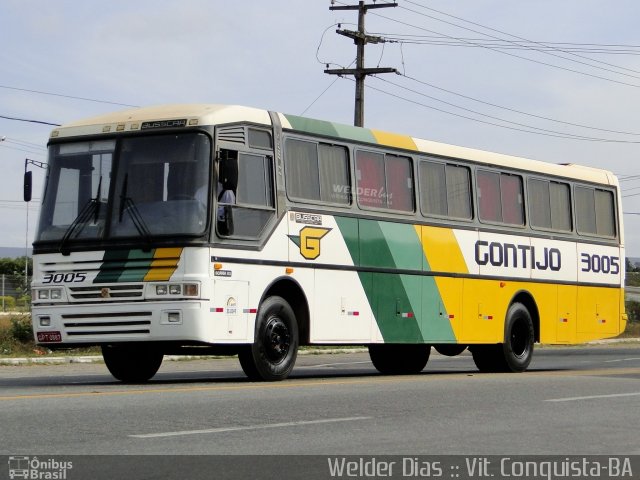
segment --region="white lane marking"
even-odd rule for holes
[[[276,428],[281,428],[321,424],[346,422],[367,420],[373,417],[346,417],[344,418],[337,418],[290,422],[269,424],[264,424],[206,429],[168,432],[146,434],[128,435],[132,438],[157,438],[179,436],[217,433],[237,431]]]
[[[625,397],[640,396],[640,392],[632,392],[628,393],[613,394],[601,395],[584,396],[576,397],[571,397],[552,399],[548,399],[544,401],[551,402],[563,402],[583,400],[597,399],[610,398]]]
[[[602,363],[613,363],[618,362],[631,361],[640,360],[640,357],[630,357],[632,358],[628,358],[618,359],[605,361]]]
[[[296,367],[299,368],[320,368],[324,367],[341,366],[348,365],[367,364],[371,364],[371,361],[361,361],[359,362],[348,362],[336,363],[332,363],[313,365],[303,365]]]

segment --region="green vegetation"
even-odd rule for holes
[[[0,291],[0,305],[3,312],[25,312],[29,311],[31,301],[30,292],[30,279],[32,275],[32,259],[24,256],[19,258],[0,258],[0,277],[2,280],[2,291]],[[25,261],[26,263],[26,273],[27,275],[25,279]]]
[[[30,315],[26,314],[7,316],[0,319],[0,356],[32,355],[38,354],[33,337]]]

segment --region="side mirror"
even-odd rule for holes
[[[32,172],[27,170],[24,174],[24,184],[23,189],[24,201],[26,202],[30,202],[32,198]]]

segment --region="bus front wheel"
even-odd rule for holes
[[[242,369],[251,380],[274,381],[287,379],[295,364],[299,342],[298,335],[298,327],[294,313],[288,302],[278,295],[267,298],[261,305],[257,313],[255,339],[253,344],[244,346],[239,350],[239,358]]]
[[[427,364],[430,354],[430,345],[418,344],[372,344],[368,346],[370,358],[374,366],[380,373],[387,374],[416,374],[421,372]]]
[[[504,343],[489,345],[476,345],[471,348],[474,362],[481,372],[522,372],[526,370],[532,360],[534,347],[535,335],[532,318],[527,308],[523,304],[515,302],[511,305],[507,313],[506,319]]]
[[[153,377],[157,372],[163,360],[163,353],[155,349],[139,345],[102,345],[102,354],[105,364],[110,372],[116,379],[126,383],[142,383],[147,381]]]

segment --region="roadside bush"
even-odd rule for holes
[[[10,319],[11,325],[9,331],[12,339],[20,343],[25,344],[33,342],[33,334],[30,316],[24,315],[25,316],[14,317]]]
[[[31,296],[29,295],[26,295],[19,297],[16,302],[18,307],[22,309],[27,309],[30,307],[31,303]]]
[[[626,314],[627,312],[629,322],[640,322],[640,302],[632,301],[627,301],[625,305],[626,309]]]
[[[4,311],[14,311],[16,306],[16,301],[14,297],[8,296],[3,296],[5,297],[0,296],[0,306],[4,301]]]

